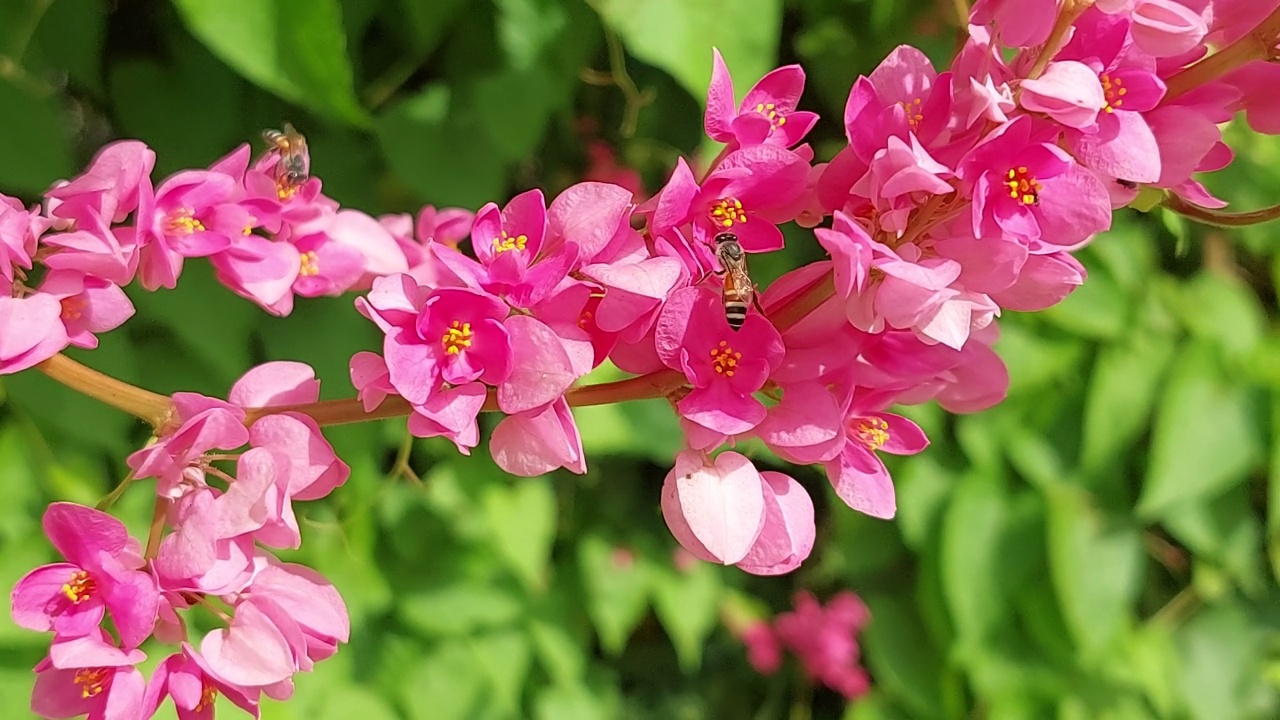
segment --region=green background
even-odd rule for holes
[[[590,472],[512,481],[480,451],[463,459],[444,441],[417,442],[402,466],[403,421],[341,427],[328,434],[354,473],[331,499],[299,506],[305,547],[288,557],[316,566],[336,583],[351,608],[353,642],[310,675],[298,675],[296,699],[263,708],[267,719],[634,718],[1271,718],[1280,714],[1279,504],[1268,501],[1280,484],[1280,338],[1274,324],[1279,263],[1269,228],[1210,232],[1165,214],[1128,211],[1082,255],[1091,277],[1065,304],[1038,315],[1006,314],[998,349],[1012,371],[1009,401],[986,413],[953,418],[930,406],[908,409],[934,440],[925,453],[893,464],[900,515],[887,523],[845,509],[811,468],[793,469],[818,504],[819,543],[803,569],[777,579],[702,564],[680,571],[658,508],[659,487],[681,438],[661,401],[578,411]],[[179,168],[200,167],[288,119],[308,135],[315,171],[330,196],[369,213],[414,212],[424,203],[473,207],[537,185],[552,194],[583,177],[588,139],[604,140],[656,190],[680,155],[704,151],[700,113],[714,45],[722,50],[741,93],[777,63],[802,62],[810,78],[803,106],[825,115],[811,138],[823,159],[842,143],[839,119],[850,84],[900,42],[918,45],[943,66],[957,41],[949,3],[891,0],[340,0],[0,0],[0,190],[32,202],[51,181],[73,175],[105,141],[139,137],[158,151],[156,181]],[[243,370],[266,359],[302,359],[318,368],[327,398],[351,395],[345,364],[354,351],[379,347],[374,327],[354,313],[350,297],[300,301],[292,317],[274,319],[217,285],[204,261],[191,261],[176,292],[131,292],[139,314],[92,353],[70,353],[93,367],[160,392],[191,390],[220,396]],[[0,587],[52,557],[38,520],[52,499],[93,503],[124,475],[123,458],[148,438],[141,424],[29,373],[3,378],[0,412]],[[849,708],[830,690],[809,688],[792,663],[770,678],[756,676],[723,618],[782,612],[802,586],[825,598],[848,587],[873,609],[863,648],[874,690]],[[1206,182],[1242,210],[1276,202],[1280,147],[1235,125],[1227,133],[1241,160]],[[19,630],[0,616],[0,718],[26,718],[31,674],[49,638]],[[790,231],[788,250],[752,260],[762,282],[820,255],[811,234]],[[141,485],[116,507],[135,533],[144,532],[152,500]],[[785,468],[755,449],[758,465]]]

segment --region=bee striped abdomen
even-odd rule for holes
[[[730,328],[736,331],[740,329],[745,323],[748,308],[746,303],[735,300],[725,300],[724,304],[726,319]]]

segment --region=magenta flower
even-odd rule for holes
[[[387,396],[397,394],[390,380],[389,371],[383,358],[375,353],[361,350],[352,357],[349,364],[351,381],[366,412],[370,412],[378,407]]]
[[[213,720],[216,699],[220,695],[225,696],[234,704],[252,715],[255,719],[260,717],[258,692],[228,684],[211,673],[205,660],[188,643],[182,642],[180,652],[169,656],[157,666],[147,687],[143,705],[142,718],[152,717],[167,696],[172,698],[179,720]]]
[[[900,44],[866,78],[858,80],[851,90],[844,112],[844,125],[852,150],[866,163],[893,136],[905,142],[909,135],[915,136],[923,146],[930,147],[945,140],[947,127],[952,114],[952,76],[950,72],[938,74],[927,56],[915,47]]]
[[[802,590],[795,595],[793,611],[779,615],[774,622],[774,630],[781,643],[795,654],[809,677],[840,693],[848,700],[865,694],[869,688],[870,680],[865,670],[859,666],[860,650],[856,636],[870,621],[869,611],[858,596],[846,590],[831,598],[824,609],[810,592]]]
[[[874,517],[887,519],[893,517],[896,511],[895,493],[889,473],[876,453],[881,451],[902,455],[916,454],[928,446],[928,440],[921,429],[908,419],[891,413],[854,411],[845,422],[846,443],[839,456],[824,463],[829,479],[837,494],[849,507]]]
[[[580,182],[565,189],[551,203],[547,210],[547,218],[551,242],[573,244],[578,248],[580,263],[591,263],[620,261],[628,242],[636,240],[639,235],[629,226],[635,199],[631,191],[614,184],[603,182]]]
[[[0,297],[0,375],[15,373],[33,366],[55,355],[70,343],[66,328],[61,319],[62,306],[58,299],[48,294],[38,293],[24,298],[10,297]]]
[[[48,273],[40,288],[41,294],[47,294],[57,299],[61,307],[60,316],[70,344],[82,348],[95,348],[99,345],[96,334],[109,331],[119,326],[134,314],[135,308],[125,293],[116,285],[106,280],[72,271],[54,270]]]
[[[141,184],[136,217],[137,241],[141,248],[140,276],[144,287],[150,290],[175,287],[183,266],[184,258],[209,256],[230,246],[234,237],[240,237],[250,221],[249,213],[234,203],[240,190],[233,178],[222,173],[206,171],[185,171],[168,178],[153,192],[149,180]]]
[[[45,259],[44,264],[51,269],[72,270],[105,279],[123,287],[129,284],[133,279],[138,267],[139,256],[135,229],[128,227],[110,228],[96,216],[92,216],[85,221],[78,224],[80,229],[68,232],[48,234],[41,238],[41,244],[55,250]]]
[[[394,296],[402,305],[384,305],[387,311],[382,320],[395,330],[388,333],[384,343],[384,354],[391,383],[412,405],[423,405],[441,389],[442,383],[461,385],[477,380],[493,386],[506,381],[513,369],[513,356],[509,334],[502,321],[508,316],[508,307],[497,298],[479,291],[460,288],[441,288],[429,292],[419,303],[407,294],[417,290],[402,290]],[[363,306],[370,315],[378,315],[382,309],[372,304],[380,300],[372,294]],[[389,278],[374,284],[376,294],[381,286],[388,294],[396,287],[396,280]],[[409,321],[404,326],[391,326],[395,320]],[[406,311],[417,314],[405,316]]]
[[[735,112],[734,105],[734,90],[730,74],[718,49],[713,49],[714,59],[711,82],[708,91],[704,125],[707,135],[713,140],[733,146],[749,146],[767,143],[789,148],[800,142],[818,120],[817,113],[796,110],[805,82],[804,70],[796,64],[778,68],[766,74],[748,91]]]
[[[1078,165],[1056,145],[1032,138],[1032,119],[1023,116],[996,131],[966,157],[957,169],[973,199],[972,223],[974,235],[981,238],[1007,235],[1027,243],[1039,242],[1059,246],[1074,246],[1109,227],[1111,218],[1110,201],[1104,186],[1093,174]]]
[[[974,25],[992,25],[1000,44],[1011,47],[1031,47],[1043,43],[1048,37],[1058,13],[1057,0],[976,0],[970,14],[970,23]]]
[[[822,383],[810,381],[785,386],[781,401],[768,409],[766,419],[754,430],[771,450],[786,461],[798,464],[809,464],[828,460],[838,455],[845,445],[844,413],[839,401]]]
[[[180,594],[188,591],[220,596],[241,591],[252,578],[254,552],[253,535],[239,532],[240,526],[248,520],[242,516],[230,519],[224,517],[224,510],[235,503],[235,499],[223,501],[218,491],[210,487],[202,487],[175,500],[169,515],[174,531],[162,539],[157,556],[151,563],[169,607],[186,607],[189,601]],[[256,478],[246,476],[246,482],[253,482]],[[177,636],[185,639],[185,631]],[[243,488],[239,493],[248,494]]]
[[[49,655],[35,667],[36,677],[31,703],[32,712],[42,717],[57,720],[87,715],[87,720],[119,720],[142,717],[147,682],[134,666],[146,658],[138,649],[123,650],[112,645],[104,632],[96,629],[93,634],[71,639],[56,637]]]
[[[159,595],[154,579],[144,570],[138,543],[130,538],[123,523],[100,511],[70,503],[53,503],[45,512],[42,525],[51,542],[67,561],[36,568],[18,581],[11,595],[11,611],[16,625],[35,631],[53,631],[63,637],[83,637],[96,632],[105,614],[109,611],[122,644],[127,648],[135,648],[150,635],[156,620]]]
[[[784,353],[782,338],[764,318],[751,314],[739,331],[733,331],[727,323],[723,306],[716,294],[704,288],[684,288],[675,292],[664,307],[656,327],[657,353],[667,367],[683,372],[693,388],[676,406],[681,416],[707,428],[726,435],[743,433],[757,426],[766,417],[766,408],[752,395],[762,388],[772,372],[780,366]]]
[[[715,234],[726,230],[735,233],[746,252],[767,252],[783,248],[783,236],[776,225],[793,219],[797,207],[797,201],[805,191],[809,172],[808,163],[791,151],[772,145],[754,145],[728,154],[702,184],[698,184],[687,164],[681,159],[667,184],[648,205],[654,207],[650,231],[658,236],[673,228],[693,222],[693,238],[709,245]]]
[[[423,404],[413,406],[413,412],[408,419],[407,428],[415,437],[445,437],[454,443],[460,453],[470,456],[470,449],[479,444],[478,416],[487,398],[487,391],[481,382],[471,382],[459,386],[447,388],[432,396]]]
[[[1094,125],[1100,111],[1107,107],[1107,99],[1097,73],[1085,64],[1067,59],[1051,63],[1039,77],[1023,79],[1021,86],[1020,104],[1029,111],[1043,113],[1064,126],[1079,129],[1088,128]]]
[[[479,261],[473,260],[454,249],[442,244],[432,245],[432,251],[439,261],[470,287],[503,298],[515,307],[527,308],[537,304],[549,295],[577,263],[578,247],[571,243],[564,243],[554,248],[545,247],[548,223],[545,199],[540,190],[534,189],[516,196],[502,209],[491,203],[480,209],[471,228],[472,246]]]

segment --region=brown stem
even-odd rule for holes
[[[62,354],[58,354],[34,366],[49,377],[79,392],[132,415],[159,429],[169,416],[170,402],[168,397],[146,390],[96,371]]]
[[[1166,80],[1167,89],[1161,104],[1167,104],[1181,95],[1218,78],[1251,60],[1270,58],[1280,32],[1280,8],[1277,8],[1251,31],[1231,44],[1175,74]]]
[[[148,539],[144,553],[144,558],[148,560],[154,559],[158,552],[166,517],[168,500],[162,496],[157,496],[155,501]]]
[[[1039,56],[1027,75],[1029,79],[1039,78],[1065,42],[1067,32],[1076,20],[1093,4],[1095,0],[1068,0],[1064,5]]]
[[[1235,213],[1223,212],[1195,205],[1175,195],[1169,194],[1163,202],[1166,207],[1199,223],[1227,228],[1248,226],[1280,219],[1280,204],[1251,211]]]

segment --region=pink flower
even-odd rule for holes
[[[1007,235],[1026,243],[1044,243],[1060,246],[1074,246],[1109,227],[1111,218],[1110,202],[1105,187],[1095,176],[1072,161],[1069,155],[1053,144],[1032,136],[1032,119],[1023,116],[994,132],[961,162],[958,171],[973,199],[972,222],[974,235],[981,238]]]
[[[35,667],[36,679],[31,702],[31,710],[41,717],[56,720],[87,715],[87,720],[118,720],[142,717],[146,683],[141,673],[133,666],[145,659],[145,654],[135,649],[126,651],[111,645],[105,633],[98,629],[94,634],[70,639],[56,638],[48,656]]]
[[[159,597],[155,582],[147,572],[140,570],[143,564],[137,542],[131,539],[120,521],[100,511],[70,503],[54,503],[44,512],[43,527],[52,544],[68,562],[42,566],[30,572],[17,583],[11,597],[11,609],[15,624],[31,630],[55,632],[64,637],[82,637],[96,632],[105,612],[109,611],[122,644],[128,648],[135,648],[150,635],[156,620]]]
[[[1050,63],[1040,77],[1024,79],[1020,85],[1022,92],[1020,101],[1023,107],[1032,112],[1041,112],[1067,127],[1081,129],[1094,125],[1100,111],[1107,107],[1107,99],[1097,73],[1082,63],[1068,60]]]
[[[741,570],[757,575],[779,575],[793,571],[809,556],[815,540],[814,507],[809,494],[796,480],[782,473],[768,471],[760,473],[765,503],[764,522],[759,534],[748,553],[736,564]]]
[[[1043,43],[1048,37],[1058,13],[1057,0],[976,0],[970,14],[970,23],[977,25],[994,25],[995,33],[1001,44],[1011,47],[1031,47]]]
[[[908,419],[891,413],[855,411],[845,421],[846,442],[839,456],[824,463],[829,479],[837,494],[849,507],[874,517],[887,519],[893,517],[896,511],[895,493],[889,473],[876,453],[880,451],[903,455],[917,454],[928,445],[928,440],[921,429]]]
[[[656,327],[657,353],[666,366],[684,373],[693,388],[676,406],[681,416],[716,432],[732,435],[751,430],[766,417],[766,408],[753,396],[781,364],[784,353],[781,337],[765,319],[753,314],[748,316],[742,328],[735,332],[728,325],[720,299],[706,288],[684,288],[675,292],[665,306]]]
[[[773,70],[761,78],[747,93],[738,109],[734,111],[734,91],[731,76],[718,50],[713,48],[714,61],[705,114],[705,129],[710,139],[735,146],[749,146],[767,143],[789,148],[800,142],[818,120],[817,113],[795,110],[804,88],[805,75],[799,65],[790,65]]]
[[[84,172],[70,181],[57,184],[46,193],[49,203],[49,215],[80,226],[93,222],[108,224],[123,222],[127,216],[137,208],[144,183],[149,186],[149,176],[155,162],[155,153],[139,140],[123,140],[108,144],[98,151]]]
[[[681,546],[700,559],[730,565],[742,561],[752,549],[766,522],[766,504],[761,475],[745,456],[731,451],[722,453],[712,461],[700,453],[686,451],[677,455],[674,466],[665,479],[662,491],[662,511],[668,527]]]
[[[224,173],[194,170],[181,172],[167,179],[153,192],[149,180],[141,185],[136,221],[137,232],[136,239],[141,248],[140,276],[143,286],[150,290],[175,287],[186,257],[205,257],[225,249],[231,245],[233,237],[239,237],[251,221],[248,212],[233,203],[239,191],[234,179]]]
[[[182,642],[180,652],[169,656],[157,666],[147,687],[143,708],[142,717],[152,717],[167,696],[172,698],[179,720],[211,720],[214,715],[214,703],[219,695],[225,696],[234,704],[252,715],[255,719],[260,717],[258,692],[226,683],[211,673],[205,660],[188,643]]]
[[[866,693],[870,683],[867,673],[859,665],[860,649],[855,636],[866,626],[870,618],[867,608],[853,592],[845,591],[833,596],[824,609],[810,592],[802,590],[795,595],[793,611],[779,615],[774,622],[775,633],[781,643],[795,654],[809,677],[840,693],[848,700]]]
[[[37,240],[50,223],[40,215],[38,209],[27,211],[17,199],[0,194],[0,279],[5,287],[11,286],[15,277],[15,269],[24,270],[32,269],[32,256],[36,253]]]
[[[121,289],[109,281],[72,271],[52,270],[46,276],[40,288],[40,293],[50,295],[59,301],[61,308],[60,316],[70,344],[79,347],[92,349],[98,346],[96,334],[110,331],[122,324],[135,313],[133,304]]]
[[[15,373],[33,366],[57,354],[69,344],[67,330],[61,319],[62,307],[58,299],[48,294],[39,293],[23,298],[0,296],[0,375]]]
[[[542,191],[534,189],[516,196],[500,211],[496,204],[491,203],[480,209],[471,228],[472,246],[479,261],[473,260],[445,245],[433,245],[432,250],[438,260],[470,287],[502,298],[515,307],[528,308],[545,299],[577,264],[578,250],[576,245],[568,242],[552,249],[544,246],[547,236],[547,209]]]
[[[687,164],[681,159],[667,184],[649,204],[652,208],[651,233],[660,235],[673,228],[692,222],[694,239],[708,245],[715,234],[725,231],[736,233],[743,248],[748,252],[768,252],[783,247],[783,237],[776,224],[792,220],[797,210],[796,202],[806,190],[809,164],[791,151],[772,145],[756,145],[740,149],[727,155],[702,184],[698,184]]]
[[[526,412],[504,418],[494,429],[490,442],[490,450],[497,465],[510,474],[525,477],[534,477],[563,466],[578,474],[586,473],[585,457],[580,436],[571,411],[566,401],[561,398],[544,409]]]
[[[231,450],[246,444],[250,436],[243,424],[245,417],[243,410],[229,403],[193,393],[176,393],[172,398],[177,426],[154,443],[131,454],[126,460],[137,478],[156,477],[158,494],[172,498],[180,497],[188,491],[189,480],[184,479],[189,468],[200,470],[203,455],[213,449]],[[203,485],[203,480],[198,480],[197,487]]]

